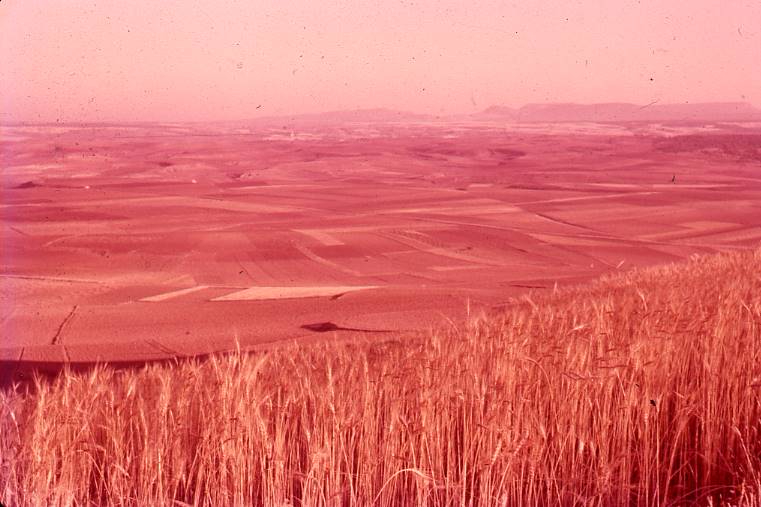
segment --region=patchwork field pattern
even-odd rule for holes
[[[201,353],[293,339],[315,339],[347,332],[398,333],[464,317],[466,313],[503,306],[520,293],[580,282],[608,272],[682,259],[693,254],[753,247],[761,241],[761,138],[759,126],[714,125],[709,134],[684,124],[676,136],[646,125],[519,127],[476,123],[325,127],[242,127],[238,125],[20,126],[2,127],[2,265],[0,271],[0,360],[46,361],[137,360]]]

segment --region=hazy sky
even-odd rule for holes
[[[453,1],[427,2],[303,0],[241,1],[209,0],[4,0],[0,2],[0,120],[180,120],[235,119],[265,115],[374,107],[382,107],[434,113],[471,112],[495,104],[518,106],[530,102],[626,102],[747,101],[761,106],[761,1],[727,0],[594,0]]]

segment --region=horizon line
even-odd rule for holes
[[[489,110],[497,108],[515,111],[534,106],[634,106],[640,109],[646,109],[650,107],[679,106],[722,105],[749,106],[756,113],[761,114],[761,106],[746,100],[687,101],[679,102],[661,102],[657,100],[642,105],[636,102],[616,101],[594,102],[564,102],[560,101],[546,102],[528,102],[516,107],[502,103],[495,103],[471,112],[432,113],[378,106],[325,110],[313,112],[306,112],[275,114],[267,114],[229,119],[176,120],[166,119],[149,119],[145,120],[131,119],[75,120],[41,120],[27,120],[23,119],[5,120],[4,116],[12,114],[7,112],[0,112],[0,126],[31,125],[49,126],[54,125],[105,125],[118,124],[122,125],[195,124],[212,124],[290,119],[304,118],[366,112],[374,112],[423,117],[433,120],[459,119],[465,117],[488,113]],[[645,120],[624,120],[619,121],[647,121]],[[566,122],[570,120],[555,120],[559,122]]]

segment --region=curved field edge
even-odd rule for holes
[[[0,499],[12,505],[534,505],[758,505],[761,492],[761,250],[695,258],[688,262],[604,278],[589,285],[519,299],[500,315],[472,319],[469,323],[401,341],[337,344],[283,349],[263,354],[234,354],[128,370],[99,367],[87,373],[65,372],[54,379],[3,389],[0,406]]]

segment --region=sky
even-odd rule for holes
[[[437,114],[476,112],[492,105],[519,106],[528,103],[559,102],[658,102],[743,101],[761,105],[761,0],[654,0],[408,1],[274,0],[270,1],[196,0],[0,0],[0,121],[191,121],[224,120],[361,108],[387,108]]]

